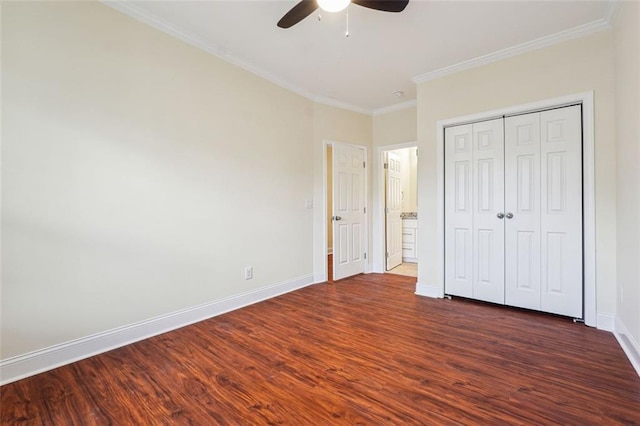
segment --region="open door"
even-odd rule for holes
[[[386,242],[386,270],[388,271],[398,266],[402,263],[402,221],[401,217],[402,209],[401,161],[399,156],[388,151],[385,166],[386,171],[385,176],[386,183],[385,200]]]
[[[334,250],[333,259],[333,269],[334,281],[364,272],[365,256],[364,238],[365,228],[365,160],[364,149],[335,143],[333,149],[333,213],[332,217]]]

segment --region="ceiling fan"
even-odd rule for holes
[[[289,28],[301,21],[319,8],[327,12],[337,12],[343,10],[351,3],[371,9],[388,12],[399,12],[403,11],[410,0],[387,0],[383,1],[373,0],[302,0],[284,15],[276,25],[281,28]]]

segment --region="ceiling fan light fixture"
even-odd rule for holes
[[[327,12],[338,12],[344,10],[349,4],[352,0],[317,0],[318,6],[323,10]]]

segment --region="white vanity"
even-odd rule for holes
[[[412,212],[408,213],[402,213],[402,262],[417,263],[418,253],[417,230],[417,213]]]

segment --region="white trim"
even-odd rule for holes
[[[637,373],[640,377],[640,345],[634,338],[618,315],[615,320],[615,328],[614,335]]]
[[[598,313],[597,318],[597,329],[612,332],[614,331],[616,318],[615,314],[611,313]]]
[[[588,23],[550,35],[507,48],[490,53],[482,56],[467,60],[413,77],[412,80],[415,84],[418,84],[462,71],[488,64],[546,47],[566,41],[584,36],[611,28],[609,22],[603,18],[595,21]]]
[[[573,104],[581,103],[583,115],[583,181],[584,229],[583,241],[584,247],[584,316],[585,324],[593,327],[597,326],[596,307],[596,256],[595,233],[595,169],[594,114],[593,91],[581,93],[495,110],[460,117],[437,121],[436,125],[437,151],[437,226],[439,277],[438,287],[439,291],[436,297],[444,297],[444,284],[445,280],[444,261],[444,128],[449,126],[511,115],[524,113]]]
[[[416,288],[415,294],[421,296],[436,298],[443,297],[440,294],[440,289],[438,286],[419,283],[417,283]]]
[[[584,281],[584,315],[585,323],[590,326],[596,326],[597,305],[596,274],[596,223],[595,214],[596,210],[595,189],[595,137],[594,96],[593,91],[581,93],[583,122],[583,238],[584,261],[583,265]]]
[[[325,274],[319,273],[314,273],[313,276],[313,284],[326,283],[328,278],[326,272]]]
[[[389,113],[411,108],[417,106],[417,100],[415,99],[404,102],[390,105],[390,106],[380,108],[373,110],[372,115],[377,116]]]
[[[614,27],[622,4],[621,0],[609,0],[608,4],[608,8],[605,15],[605,19],[610,26]]]
[[[331,98],[317,95],[306,95],[303,93],[309,93],[302,89],[298,89],[298,91],[292,89],[292,86],[287,83],[280,84],[260,74],[254,73],[286,89],[291,90],[305,97],[314,102],[329,106],[347,110],[352,112],[364,114],[368,116],[372,116],[372,110],[366,109]]]
[[[311,285],[313,281],[312,275],[307,275],[293,279],[203,304],[99,333],[0,361],[0,384],[2,385],[90,357],[120,347],[170,331],[265,300]]]

